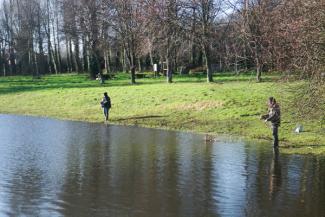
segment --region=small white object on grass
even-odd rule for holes
[[[303,132],[303,126],[302,125],[298,125],[295,130],[296,133],[300,133]]]

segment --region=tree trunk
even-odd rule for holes
[[[61,72],[62,72],[62,63],[61,52],[60,45],[59,30],[59,25],[58,16],[56,19],[56,33],[57,45],[57,49],[56,53],[57,51],[56,57],[57,55],[58,71]]]
[[[71,67],[71,72],[75,72],[76,70],[74,62],[74,57],[72,47],[72,41],[70,37],[69,40],[69,52],[70,56],[69,56]]]
[[[52,54],[52,63],[55,74],[58,74],[57,66],[54,56],[55,56],[52,48],[50,51]]]
[[[235,71],[236,75],[239,75],[238,66],[238,59],[237,52],[235,52],[235,65],[234,63]]]
[[[191,63],[194,68],[197,64],[197,51],[196,46],[194,42],[192,42],[191,49]]]
[[[173,71],[172,73],[172,68],[170,62],[172,61],[168,60],[167,61],[167,83],[172,83],[173,82],[172,77]]]
[[[44,67],[43,58],[44,54],[43,49],[43,39],[41,31],[41,27],[40,16],[38,13],[38,39],[39,55],[39,67],[40,71],[44,71]]]
[[[150,59],[150,63],[153,70],[154,62],[152,52],[152,48],[150,48],[149,55]]]
[[[109,45],[104,51],[104,57],[105,65],[106,73],[109,74],[112,70],[111,54],[111,48]]]
[[[247,54],[247,49],[245,45],[243,49],[244,55],[244,65],[245,71],[248,71]]]
[[[105,69],[107,74],[109,74],[110,69],[109,71],[109,65],[108,54],[107,50],[104,51],[104,55]]]
[[[122,68],[123,72],[124,72],[128,73],[126,61],[127,57],[126,56],[126,51],[124,48],[122,54],[121,52],[122,58],[121,57],[122,61],[121,64],[122,62]]]
[[[35,69],[36,75],[34,75],[34,78],[37,78],[38,80],[39,76],[39,69],[38,64],[39,66],[37,59],[37,55],[35,51],[33,56],[34,58],[34,65],[33,63],[34,67],[34,68],[33,72]]]
[[[87,47],[88,41],[85,39],[88,38],[84,35],[82,36],[83,52],[83,70],[84,72],[88,71],[89,73],[88,64],[89,66],[88,55],[88,45]]]
[[[129,50],[128,56],[129,62],[131,66],[131,84],[135,84],[136,83],[135,78],[136,80],[136,67],[135,62],[136,60],[135,55],[132,50]]]
[[[93,79],[95,79],[97,74],[101,72],[100,71],[98,59],[97,54],[93,51],[91,52],[90,63],[90,77]]]
[[[6,69],[5,53],[5,49],[2,49],[3,63],[3,76],[6,77],[7,76]]]
[[[210,49],[208,46],[204,46],[204,52],[206,63],[207,76],[207,80],[208,84],[209,82],[213,82],[213,73],[211,65]]]
[[[9,56],[10,66],[10,74],[12,75],[16,75],[16,59],[15,54],[13,48],[11,48]]]
[[[136,77],[135,72],[136,74],[136,67],[133,65],[131,68],[131,84],[136,84],[135,77]]]
[[[71,73],[72,71],[72,69],[70,57],[70,51],[68,39],[66,37],[66,52],[67,66],[67,71]]]
[[[173,61],[172,68],[173,66],[172,70],[173,72],[177,72],[178,68],[177,53],[176,47],[174,47],[173,52],[174,56],[173,54],[174,59],[173,57]]]
[[[259,41],[257,40],[255,43],[255,55],[256,71],[256,76],[257,82],[261,82],[262,81],[261,74],[262,76],[261,72],[261,68],[262,66],[260,58],[261,50],[261,45]]]
[[[87,72],[90,73],[91,73],[91,66],[90,59],[91,53],[89,52],[91,52],[88,46],[87,49],[88,47],[87,52],[87,56],[86,54],[87,62],[86,60],[87,64]]]
[[[170,61],[169,57],[166,58],[167,71],[166,73],[167,83],[171,83],[173,82],[172,79],[172,73],[173,75],[172,71],[171,60]]]
[[[244,0],[244,7],[245,13],[248,9],[248,0]]]
[[[47,40],[48,56],[48,71],[49,73],[53,73],[52,57],[51,48],[51,38],[50,15],[50,7],[49,3],[50,4],[49,0],[46,1],[47,15]]]
[[[167,79],[167,83],[172,83],[172,71],[171,60],[170,55],[171,57],[170,50],[171,49],[167,48],[167,53],[166,60],[167,70],[166,75]]]
[[[141,74],[143,70],[142,69],[141,58],[138,58],[138,69],[140,70],[138,70]]]
[[[261,82],[262,81],[261,74],[262,76],[261,71],[261,67],[258,59],[257,57],[256,68],[256,76],[257,82]]]
[[[75,68],[75,70],[78,74],[80,71],[80,66],[79,51],[79,40],[78,36],[75,36],[74,39],[74,53],[73,57]]]
[[[51,39],[49,33],[48,34],[48,40],[47,38],[48,48],[47,46],[48,50],[48,56],[47,60],[48,64],[48,72],[51,73],[53,72],[52,58],[51,47]]]
[[[33,46],[33,37],[31,36],[29,36],[28,45],[28,67],[27,74],[31,74],[34,75],[34,62],[33,49],[34,51]],[[30,33],[29,35],[31,35]]]

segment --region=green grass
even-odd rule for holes
[[[103,122],[103,117],[99,103],[103,92],[107,91],[112,98],[111,122],[116,124],[135,125],[148,127],[216,134],[227,134],[241,136],[250,139],[257,139],[272,140],[271,130],[259,119],[260,115],[266,112],[266,101],[269,96],[275,96],[279,101],[282,108],[282,125],[280,129],[281,143],[285,152],[292,153],[314,153],[318,154],[325,153],[325,133],[318,120],[311,120],[306,118],[302,121],[296,118],[296,108],[291,106],[293,98],[293,90],[303,84],[303,82],[286,82],[279,80],[279,76],[265,75],[263,83],[256,83],[254,76],[248,75],[235,76],[230,74],[218,75],[214,77],[215,83],[207,84],[204,76],[174,77],[174,84],[166,84],[164,78],[155,78],[137,79],[138,85],[130,85],[128,75],[120,74],[113,80],[108,81],[105,85],[100,85],[98,81],[91,81],[84,75],[69,74],[56,76],[45,76],[35,81],[30,77],[21,76],[0,78],[0,113],[20,114],[51,117],[63,119],[96,122]],[[292,132],[298,123],[303,124],[306,131],[298,135]]]

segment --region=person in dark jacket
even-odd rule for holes
[[[106,91],[104,94],[104,96],[101,102],[101,107],[103,108],[105,119],[105,121],[108,121],[109,115],[109,111],[111,107],[111,101],[109,96],[108,95]]]
[[[274,147],[278,147],[279,146],[278,129],[280,127],[281,121],[281,113],[279,104],[276,101],[274,97],[270,97],[268,101],[268,114],[264,115],[261,116],[261,120],[262,119],[266,122],[271,122],[274,141]]]

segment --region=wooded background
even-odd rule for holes
[[[173,73],[186,73],[190,70],[201,70],[206,72],[208,82],[213,81],[212,73],[220,71],[233,71],[237,73],[250,70],[256,70],[256,80],[261,81],[262,71],[278,71],[288,75],[294,73],[303,78],[312,78],[321,82],[324,70],[325,32],[325,3],[320,0],[185,0],[3,0],[0,11],[0,76],[54,74],[68,72],[88,72],[91,78],[95,78],[96,74],[134,70],[141,71],[152,71],[153,64],[165,63],[168,82],[172,82]]]

